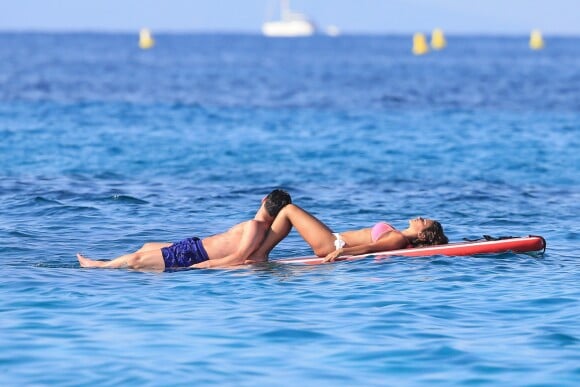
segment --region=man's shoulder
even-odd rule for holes
[[[267,222],[256,220],[256,219],[252,219],[245,222],[246,226],[262,228],[270,226],[266,223]]]
[[[254,219],[252,219],[250,220],[244,221],[236,224],[230,228],[231,232],[233,230],[242,230],[247,228],[248,227],[254,227],[258,226],[258,223],[262,223]]]
[[[255,220],[257,219],[251,219],[253,220],[246,221],[246,227],[252,227],[250,228],[261,230],[269,228],[270,224],[267,223],[263,221]]]
[[[256,230],[261,231],[267,229],[270,225],[265,222],[254,219],[252,219],[237,224],[233,226],[232,227],[229,231],[234,232],[243,232],[251,230]]]

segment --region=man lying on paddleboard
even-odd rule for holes
[[[248,258],[256,256],[256,252],[263,242],[275,218],[283,207],[291,203],[291,196],[285,191],[277,189],[273,191],[264,198],[254,218],[235,225],[226,232],[201,239],[196,237],[190,238],[174,243],[154,242],[144,244],[138,251],[107,261],[93,260],[77,254],[78,261],[82,267],[97,268],[128,268],[140,270],[162,270],[178,268],[205,268],[235,266],[243,264]]]

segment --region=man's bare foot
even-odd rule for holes
[[[82,267],[89,268],[94,267],[102,267],[108,262],[100,261],[96,261],[85,257],[79,253],[76,254],[77,258],[81,266]]]

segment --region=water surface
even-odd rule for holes
[[[110,34],[2,34],[0,40],[0,381],[6,385],[131,385],[198,384],[275,385],[316,384],[333,385],[575,385],[580,377],[579,233],[580,188],[580,52],[578,38],[552,38],[543,52],[529,52],[526,38],[451,37],[448,49],[421,57],[410,56],[409,37],[354,37],[271,40],[253,36],[217,35],[160,35],[154,50],[138,51],[134,36]],[[234,270],[199,270],[158,273],[80,269],[74,255],[78,250],[97,258],[109,258],[136,249],[146,241],[166,241],[213,234],[253,215],[265,193],[278,186],[287,189],[298,203],[339,231],[387,220],[401,228],[417,214],[441,220],[451,241],[488,235],[543,235],[549,243],[544,257],[510,254],[463,257],[394,258],[378,262],[373,259],[315,267],[289,267],[275,264],[276,258],[310,254],[308,246],[294,232],[273,251],[271,264]]]

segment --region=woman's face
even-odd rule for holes
[[[426,229],[432,226],[434,222],[433,220],[420,217],[418,217],[409,221],[410,228],[414,230],[415,232],[420,233],[424,231]]]

